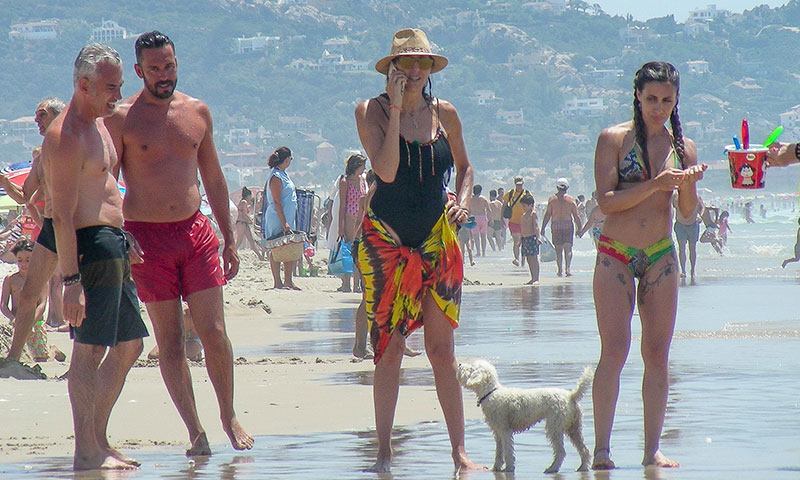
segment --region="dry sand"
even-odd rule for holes
[[[295,357],[271,358],[237,358],[235,369],[235,406],[240,423],[253,435],[286,434],[363,430],[374,428],[371,381],[373,365],[371,360],[359,361],[353,358],[349,347],[337,355],[320,356],[313,352]],[[253,253],[244,251],[240,274],[225,289],[225,309],[228,332],[235,351],[261,345],[289,344],[340,335],[352,339],[352,333],[310,332],[291,331],[282,327],[293,316],[316,309],[357,308],[360,294],[335,292],[340,283],[337,277],[300,277],[295,282],[303,291],[273,290],[268,263],[257,262]],[[0,379],[0,462],[28,461],[34,456],[71,456],[73,451],[72,420],[66,381],[55,379],[66,372],[71,351],[71,342],[66,333],[50,333],[49,340],[67,353],[67,364],[51,361],[40,365],[50,379],[44,381]],[[188,447],[187,433],[168,395],[155,362],[146,360],[146,355],[155,344],[152,336],[145,339],[145,348],[138,366],[132,369],[111,417],[108,433],[111,443],[125,451],[166,445]],[[221,430],[216,400],[203,363],[193,363],[191,367],[199,415],[213,448],[229,448],[227,438]],[[442,417],[433,387],[402,386],[395,425],[409,425],[427,421],[441,421]],[[505,272],[483,265],[478,257],[476,267],[466,267],[465,294],[476,289],[518,286],[527,280],[527,269],[509,267]],[[464,414],[469,418],[480,418],[482,414],[467,391]],[[404,368],[430,369],[427,357],[405,358]],[[334,383],[330,378],[341,374],[366,380],[352,384]],[[0,275],[16,270],[13,266],[1,265]],[[323,250],[315,258],[326,258],[327,252]],[[543,284],[554,281],[544,275]],[[503,255],[511,257],[507,248]],[[329,414],[336,407],[336,415]]]

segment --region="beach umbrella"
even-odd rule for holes
[[[31,170],[30,166],[24,168],[16,170],[10,172],[5,175],[11,182],[18,186],[22,187],[22,186],[29,175]]]
[[[5,212],[11,210],[16,209],[21,206],[15,202],[10,196],[6,195],[2,195],[0,198],[0,211]]]
[[[21,187],[28,176],[32,165],[27,161],[24,166],[20,166],[22,162],[20,162],[4,168],[0,171],[0,174],[5,176],[15,184]],[[0,195],[6,195],[5,189],[0,188]],[[12,170],[10,168],[15,166],[19,167]]]
[[[30,168],[32,166],[32,162],[28,161],[22,161],[20,162],[16,162],[0,169],[0,174],[4,175],[14,171],[26,168]]]

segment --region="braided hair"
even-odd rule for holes
[[[643,65],[636,73],[634,79],[634,99],[633,103],[634,117],[633,121],[634,125],[635,140],[642,150],[642,160],[647,170],[648,177],[652,176],[647,149],[647,136],[642,113],[641,104],[636,95],[636,91],[641,92],[648,82],[664,82],[675,86],[678,95],[680,88],[680,79],[678,71],[672,64],[665,62],[650,62]],[[685,148],[678,111],[678,97],[676,103],[670,115],[670,121],[675,151],[680,161],[682,167],[684,166]]]

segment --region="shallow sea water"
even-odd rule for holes
[[[638,349],[638,316],[633,319],[634,342],[623,375],[612,440],[613,456],[619,468],[611,472],[575,473],[579,460],[570,444],[561,474],[542,475],[552,456],[541,425],[516,436],[517,474],[473,472],[460,477],[478,480],[545,478],[572,479],[800,479],[800,262],[781,270],[781,259],[791,256],[797,223],[788,217],[757,225],[734,224],[725,257],[718,257],[708,245],[698,244],[698,285],[680,288],[678,319],[671,352],[670,392],[662,442],[663,452],[682,463],[680,470],[644,469],[640,466],[643,439],[640,391],[642,364]],[[220,445],[210,459],[189,461],[178,447],[134,452],[144,466],[136,472],[72,474],[69,470],[71,458],[38,458],[30,463],[0,464],[0,478],[217,479],[309,479],[314,478],[361,479],[453,479],[446,428],[443,421],[398,427],[394,433],[396,458],[393,474],[382,476],[361,471],[372,464],[376,450],[374,431],[350,431],[297,436],[260,435],[253,451],[239,455]],[[503,384],[520,387],[558,386],[572,388],[585,365],[594,365],[599,354],[591,286],[594,250],[586,238],[577,241],[572,277],[547,286],[507,288],[465,292],[461,327],[455,331],[458,358],[488,357],[496,366]],[[349,355],[352,338],[333,335],[327,340],[236,351],[236,355],[258,357],[298,354]],[[320,311],[289,320],[286,328],[351,333],[353,309]],[[494,445],[491,433],[482,420],[468,420],[466,427],[467,448],[473,460],[487,465],[493,461]],[[403,369],[402,383],[433,387],[431,372],[421,369]],[[584,433],[590,450],[593,446],[591,395],[584,397]],[[333,382],[371,384],[371,374],[341,374],[328,379]],[[511,269],[508,251],[475,260]],[[542,277],[553,278],[554,264],[543,264]],[[517,268],[519,285],[527,280],[527,269]],[[411,337],[410,344],[421,349],[421,334]],[[476,401],[472,392],[464,391],[465,402]]]

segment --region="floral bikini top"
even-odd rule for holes
[[[618,167],[618,182],[623,183],[636,183],[643,182],[651,178],[649,165],[646,165],[642,158],[640,145],[635,141],[633,146],[626,156],[623,158]],[[677,154],[673,142],[668,157],[672,155],[675,168],[682,168],[682,164]]]

